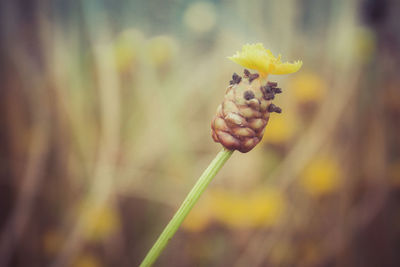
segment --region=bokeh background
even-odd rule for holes
[[[16,1],[1,1],[0,12],[0,266],[102,267],[107,266],[137,266],[202,172],[221,148],[210,138],[210,121],[234,71],[242,74],[243,68],[226,59],[246,43],[261,42],[275,54],[281,53],[284,60],[303,60],[303,68],[296,74],[269,77],[273,81],[277,81],[284,91],[275,102],[283,109],[283,114],[272,114],[262,143],[247,154],[235,153],[215,179],[157,262],[156,266],[353,266],[372,267],[400,266],[400,39],[399,0],[378,0],[186,1],[182,0],[130,1]]]

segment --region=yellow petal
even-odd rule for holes
[[[260,43],[255,44],[247,44],[242,47],[242,51],[238,52],[230,58],[229,59],[247,68],[252,69],[259,71],[261,75],[274,74],[287,74],[295,72],[299,70],[302,65],[302,61],[297,61],[293,63],[282,63],[280,54],[276,59],[270,50],[264,48],[264,46]]]
[[[278,75],[281,74],[288,74],[296,72],[300,69],[302,65],[302,61],[296,61],[293,63],[288,63],[288,62],[276,64],[275,69],[270,72],[270,74],[274,74]]]

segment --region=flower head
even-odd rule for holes
[[[252,69],[259,71],[262,76],[266,76],[269,74],[286,74],[293,73],[298,71],[302,65],[302,61],[296,61],[293,63],[286,62],[282,63],[281,60],[281,55],[275,57],[270,50],[264,48],[264,46],[260,43],[255,44],[247,44],[243,46],[241,52],[236,52],[236,54],[228,58],[244,67]]]

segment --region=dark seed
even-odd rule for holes
[[[244,70],[244,77],[249,79],[250,84],[251,82],[259,77],[259,73],[258,75],[257,73],[251,74],[249,70],[245,69]]]
[[[253,92],[254,91],[247,90],[249,91],[245,91],[244,93],[244,97],[246,100],[250,100],[254,98],[255,96]]]
[[[282,111],[282,109],[281,108],[274,105],[275,104],[270,104],[268,107],[268,112],[272,113],[271,112],[281,113]]]
[[[268,94],[272,93],[272,88],[269,86],[267,85],[263,87],[266,94]]]
[[[276,87],[272,89],[275,94],[279,94],[283,92],[282,91],[281,88],[276,88]]]
[[[267,93],[269,94],[265,94],[264,97],[265,100],[273,100],[275,97],[273,93]]]
[[[259,77],[259,74],[255,73],[256,74],[250,74],[249,79],[250,84],[251,82]]]
[[[276,87],[277,86],[277,82],[269,82],[266,84],[272,87]]]
[[[261,87],[261,90],[263,94],[263,98],[266,100],[270,100],[274,99],[274,92],[273,92],[271,87],[267,85]]]
[[[238,84],[239,82],[240,84],[240,82],[242,78],[242,77],[235,73],[234,72],[232,79],[233,77],[233,81]]]
[[[242,78],[237,74],[235,72],[232,76],[232,80],[228,83],[232,84],[230,85],[235,84],[239,84]]]

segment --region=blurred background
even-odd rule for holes
[[[303,60],[303,68],[297,74],[268,77],[272,81],[277,81],[284,91],[275,102],[284,112],[272,115],[262,142],[248,154],[236,152],[217,176],[155,265],[166,266],[400,266],[400,75],[400,3],[395,0],[366,0],[198,1],[194,0],[118,1],[29,1],[18,0],[0,2],[0,266],[100,267],[105,266],[137,266],[169,220],[199,176],[221,148],[210,138],[210,122],[233,72],[242,73],[243,68],[226,59],[247,43],[261,42],[275,54],[282,53],[284,61]]]

